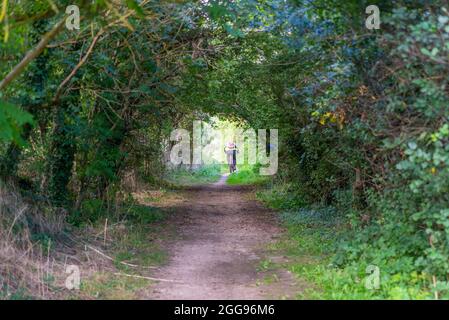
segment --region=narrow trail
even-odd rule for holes
[[[279,260],[284,257],[267,257],[266,246],[278,238],[283,234],[274,214],[257,202],[249,199],[249,188],[225,185],[227,177],[223,176],[218,183],[199,187],[192,187],[186,190],[187,200],[175,208],[177,228],[181,238],[170,246],[169,251],[170,258],[168,263],[152,275],[156,277],[176,280],[176,283],[160,282],[151,286],[146,298],[151,299],[288,299],[294,298],[299,289],[297,280],[287,271],[278,270],[274,277],[275,281],[266,281],[267,274],[256,270],[263,259]]]

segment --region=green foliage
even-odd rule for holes
[[[289,174],[283,181],[295,181],[294,189],[280,181],[281,189],[261,193],[262,198],[279,208],[288,209],[295,206],[331,205],[344,215],[349,228],[338,236],[339,247],[333,250],[332,262],[338,268],[327,277],[328,268],[310,268],[309,272],[317,282],[324,281],[329,291],[337,294],[323,296],[330,298],[426,298],[447,296],[448,245],[447,241],[447,187],[448,99],[446,70],[448,53],[447,12],[435,3],[431,8],[417,4],[414,9],[397,8],[383,11],[384,21],[390,32],[360,41],[354,39],[353,45],[333,43],[331,51],[325,42],[320,42],[306,34],[302,51],[310,54],[303,58],[314,63],[303,66],[296,81],[302,83],[301,88],[294,86],[291,99],[297,101],[288,115],[279,118],[290,123],[287,117],[294,117],[300,124],[297,136],[291,128],[284,135],[284,153]],[[369,264],[380,267],[383,284],[379,292],[373,292],[354,287],[354,281],[360,280]],[[341,55],[335,57],[336,45],[341,51]],[[282,100],[283,105],[295,104]],[[295,67],[287,68],[291,75]],[[370,69],[376,62],[380,67]],[[319,59],[311,51],[319,52]],[[423,15],[426,10],[434,14]],[[401,66],[391,71],[394,65]],[[340,26],[340,32],[347,32]],[[304,90],[309,84],[310,91]]]
[[[230,185],[260,185],[268,182],[269,178],[267,176],[263,176],[259,175],[259,170],[260,166],[252,166],[244,165],[238,167],[238,171],[230,174],[226,182]]]
[[[73,211],[69,217],[69,221],[70,223],[78,226],[84,223],[89,222],[95,222],[108,215],[107,208],[105,202],[101,199],[87,199],[82,202],[79,209]]]
[[[447,121],[449,114],[446,107],[448,96],[442,75],[444,74],[442,60],[438,58],[440,51],[426,48],[439,47],[441,38],[449,40],[443,31],[446,25],[445,12],[418,19],[418,11],[397,10],[391,17],[391,21],[398,30],[396,34],[385,37],[400,44],[393,51],[391,58],[394,62],[407,57],[403,68],[394,75],[393,79],[402,78],[405,82],[388,86],[388,113],[383,116],[393,119],[399,114],[403,118],[411,119],[409,123],[400,122],[396,125],[401,131],[400,137],[390,133],[393,129],[378,128],[389,136],[384,141],[384,150],[389,154],[390,161],[385,164],[388,169],[388,176],[384,177],[385,189],[379,193],[368,193],[367,204],[372,215],[370,224],[365,227],[353,219],[355,229],[348,240],[343,242],[337,260],[347,265],[353,265],[362,261],[379,265],[386,279],[385,285],[398,292],[399,296],[406,298],[415,296],[407,288],[414,286],[414,291],[420,298],[423,291],[429,296],[447,297],[448,291],[447,274],[448,266],[447,261],[449,256],[447,238],[447,199],[448,130]],[[394,281],[407,284],[402,286],[395,286]],[[444,54],[447,58],[447,47],[443,47]],[[413,130],[416,126],[421,126],[421,130]],[[415,50],[422,53],[413,54]]]
[[[382,30],[371,31],[364,28],[363,13],[367,1],[276,1],[143,2],[128,0],[110,9],[106,1],[82,2],[87,27],[78,33],[62,32],[2,93],[0,107],[0,151],[2,155],[2,173],[40,187],[39,195],[59,206],[76,206],[69,221],[78,225],[109,216],[126,179],[157,182],[163,179],[166,140],[172,129],[180,127],[194,119],[216,116],[242,122],[254,128],[279,128],[279,172],[271,189],[258,195],[273,206],[287,212],[282,215],[297,246],[310,253],[329,255],[324,261],[333,263],[333,269],[316,262],[295,270],[311,277],[334,292],[323,296],[334,298],[404,298],[447,297],[449,261],[448,224],[449,134],[448,119],[449,12],[444,1],[378,1],[382,14]],[[39,1],[19,3],[8,11],[2,30],[0,78],[4,77],[61,17],[51,6],[63,6],[64,2]],[[191,170],[182,169],[167,173],[169,181],[190,184],[216,182],[224,169],[217,165]],[[163,218],[157,210],[120,199],[122,203],[115,208],[118,218],[126,217],[135,224],[147,224]],[[381,268],[383,284],[379,292],[368,291],[359,285],[367,266],[373,264]],[[242,168],[228,179],[229,184],[255,184],[267,181],[250,168]],[[104,32],[95,44],[93,37],[100,29]],[[331,240],[339,244],[338,248],[327,246]],[[311,243],[323,243],[315,248]]]
[[[13,142],[23,146],[25,142],[21,136],[22,130],[22,126],[26,124],[34,124],[33,117],[28,113],[13,105],[9,103],[4,102],[0,100],[0,142]]]
[[[212,183],[218,181],[221,176],[222,166],[217,164],[212,165],[204,165],[196,169],[188,170],[190,169],[181,168],[172,170],[167,173],[167,180],[171,183],[178,185],[190,185],[206,183]]]
[[[0,300],[21,300],[19,301],[26,300],[33,300],[33,297],[28,293],[27,293],[25,289],[21,288],[18,289],[11,293],[6,285],[2,286],[4,287],[0,287]],[[1,276],[0,279],[1,281]]]
[[[131,223],[142,224],[143,225],[161,221],[165,219],[165,213],[158,208],[153,207],[149,206],[137,205],[132,205],[128,210],[126,217]]]
[[[196,14],[201,5],[189,3],[171,3],[127,1],[116,5],[112,14],[106,12],[108,5],[103,1],[79,3],[85,24],[92,26],[77,33],[61,31],[53,42],[70,44],[48,47],[36,58],[27,67],[2,93],[2,99],[10,101],[19,107],[2,103],[0,110],[0,151],[2,155],[2,172],[11,177],[19,176],[29,178],[40,187],[39,195],[49,198],[55,205],[67,207],[84,199],[97,198],[110,202],[109,193],[116,189],[120,181],[130,168],[139,173],[138,179],[160,181],[162,173],[163,140],[186,112],[185,106],[172,103],[183,68],[178,62],[184,60],[182,56],[196,39],[193,30],[198,18]],[[7,12],[10,26],[14,25],[7,43],[0,42],[1,52],[0,78],[3,79],[28,51],[32,49],[62,16],[66,5],[64,2],[50,2],[43,0],[16,5]],[[94,44],[93,34],[99,32],[107,23],[108,27],[104,35]],[[148,15],[163,22],[156,27],[145,19]],[[32,143],[32,150],[24,150],[25,141]],[[85,57],[79,69],[75,69],[81,58]],[[28,125],[24,131],[24,124],[36,124],[33,129]],[[92,51],[88,50],[89,42],[93,44]]]
[[[285,183],[283,184],[277,184],[268,189],[264,190],[258,191],[257,195],[259,199],[269,204],[272,208],[284,210],[300,208],[307,205],[307,202],[303,199],[301,199],[301,196],[296,192],[300,187],[289,183]]]
[[[138,16],[141,18],[145,17],[144,11],[143,11],[141,6],[139,6],[138,2],[134,0],[126,0],[126,5],[131,9],[135,10]]]
[[[298,298],[329,299],[426,299],[434,297],[428,288],[429,278],[425,273],[416,271],[412,258],[404,256],[398,257],[394,250],[403,250],[404,244],[400,245],[401,239],[405,241],[410,240],[409,235],[399,235],[405,230],[399,227],[394,234],[391,229],[385,234],[391,234],[391,239],[383,239],[381,247],[378,241],[373,247],[373,239],[367,238],[367,232],[360,233],[360,229],[353,233],[345,227],[347,220],[343,213],[329,207],[305,208],[296,209],[292,206],[288,211],[281,212],[280,216],[288,232],[286,237],[274,245],[278,250],[282,250],[293,261],[286,267],[299,277],[314,283],[313,287],[308,289]],[[371,273],[367,271],[368,266],[375,266],[379,268],[380,274],[379,289],[366,287],[366,282]],[[277,208],[279,203],[285,197],[281,192],[278,197],[266,198],[263,193],[259,193],[259,198],[268,205]],[[339,260],[342,248],[348,260],[344,263]],[[396,238],[396,245],[391,241]],[[352,256],[347,256],[350,251]]]
[[[136,293],[141,289],[149,286],[150,280],[134,278],[126,277],[121,277],[107,273],[100,273],[88,279],[82,279],[80,289],[82,294],[93,298],[105,300],[132,299],[137,299],[138,297]]]

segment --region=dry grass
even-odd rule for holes
[[[148,226],[130,225],[124,221],[106,222],[85,226],[80,229],[73,228],[65,222],[67,214],[64,210],[53,208],[48,204],[36,203],[22,197],[12,186],[5,186],[0,180],[0,299],[106,299],[115,298],[129,299],[138,297],[138,290],[149,285],[147,280],[117,277],[116,272],[123,271],[142,276],[150,276],[153,264],[161,263],[162,257],[161,251],[156,243]],[[81,290],[67,290],[65,283],[68,276],[66,272],[68,265],[77,265],[81,273]],[[165,194],[159,191],[140,194],[143,203],[156,202]],[[179,201],[177,196],[174,201]]]
[[[68,265],[75,265],[79,267],[82,277],[87,277],[100,270],[106,270],[111,266],[111,262],[105,260],[89,250],[80,238],[65,230],[69,227],[65,222],[67,213],[61,209],[55,209],[48,205],[36,204],[26,200],[11,187],[0,184],[0,299],[63,299],[77,296],[79,292],[67,289],[65,283],[68,276],[66,272]],[[84,232],[83,236],[88,236]]]
[[[58,235],[63,230],[65,217],[64,212],[48,212],[45,217],[41,211],[29,204],[16,192],[7,189],[4,185],[0,185],[0,290],[3,299],[34,297],[45,297],[50,295],[53,275],[61,266],[50,256],[51,242],[51,237]],[[33,241],[33,234],[48,237],[45,242]]]
[[[132,193],[133,198],[141,205],[147,205],[159,208],[173,207],[181,203],[186,200],[184,195],[180,192],[169,192],[163,189],[157,190],[153,190],[146,188],[148,189],[143,189]]]

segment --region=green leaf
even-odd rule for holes
[[[219,20],[219,19],[228,15],[229,13],[226,7],[216,2],[214,2],[209,6],[208,6],[207,10],[211,18],[211,19],[215,20]]]
[[[144,12],[137,2],[136,0],[126,0],[126,4],[129,9],[135,10],[137,16],[141,17],[141,18],[145,16]]]
[[[233,37],[243,37],[244,35],[242,31],[236,28],[235,28],[228,23],[225,26],[226,31]]]
[[[417,145],[416,142],[412,141],[410,141],[409,143],[408,141],[408,146],[411,150],[415,150],[417,149]]]
[[[22,126],[27,123],[33,125],[34,123],[32,115],[11,104],[1,101],[0,102],[0,141],[7,142],[12,141],[22,146],[25,143],[21,137]]]

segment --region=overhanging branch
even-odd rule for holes
[[[12,81],[18,76],[19,76],[29,63],[33,60],[44,50],[46,46],[60,31],[63,25],[64,25],[65,19],[63,19],[57,24],[53,28],[53,29],[46,34],[44,36],[35,48],[34,48],[27,53],[20,63],[15,66],[11,71],[0,83],[0,90],[2,90]]]

